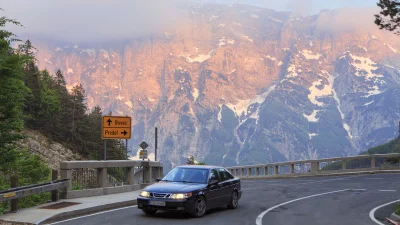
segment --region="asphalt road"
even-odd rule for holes
[[[243,197],[239,202],[239,207],[233,211],[223,208],[210,211],[205,217],[197,219],[191,218],[186,214],[166,212],[159,212],[154,216],[148,216],[135,207],[126,208],[62,222],[54,223],[60,225],[90,225],[94,224],[111,225],[182,225],[198,225],[202,224],[229,225],[277,225],[281,224],[320,225],[375,225],[369,216],[370,211],[374,208],[385,203],[400,199],[400,174],[378,174],[370,175],[335,177],[303,178],[272,180],[242,180]],[[382,219],[390,209],[376,211]]]

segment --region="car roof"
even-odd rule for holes
[[[174,168],[189,168],[204,169],[209,169],[222,168],[224,167],[209,165],[180,165],[182,166],[178,166]]]

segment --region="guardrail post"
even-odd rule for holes
[[[134,185],[134,167],[128,167],[127,170],[127,179],[128,185]]]
[[[18,210],[18,199],[15,199],[11,200],[11,212],[17,212]],[[14,176],[12,176],[11,179],[11,188],[16,188],[18,185],[18,177]]]
[[[72,170],[70,169],[61,169],[61,179],[69,179],[67,187],[62,189],[60,192],[60,199],[67,199],[67,193],[71,191],[72,189]]]
[[[342,160],[342,170],[346,170],[347,168],[347,164],[346,160]]]
[[[98,184],[100,188],[108,187],[107,186],[107,168],[98,168],[97,170],[97,174]]]
[[[252,176],[252,168],[247,168],[247,175],[248,177]]]
[[[257,176],[261,175],[259,173],[259,167],[257,167],[256,170],[256,176]]]
[[[280,166],[276,165],[274,167],[274,174],[277,175],[279,174],[279,167]]]
[[[375,168],[376,166],[376,157],[373,153],[373,155],[371,155],[371,168]]]
[[[54,190],[53,192],[52,190],[52,196],[51,198],[53,202],[54,202],[58,201],[58,190]],[[56,170],[52,170],[52,181],[58,180],[58,171]]]
[[[290,173],[293,174],[294,172],[294,164],[290,164]]]
[[[318,172],[319,170],[319,162],[311,162],[311,172]]]

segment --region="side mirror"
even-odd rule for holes
[[[209,183],[209,185],[217,185],[219,183],[218,180],[211,180]]]
[[[157,183],[158,182],[162,180],[162,178],[156,178]]]

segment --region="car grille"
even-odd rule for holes
[[[152,196],[158,198],[168,198],[172,195],[169,193],[152,193]]]

